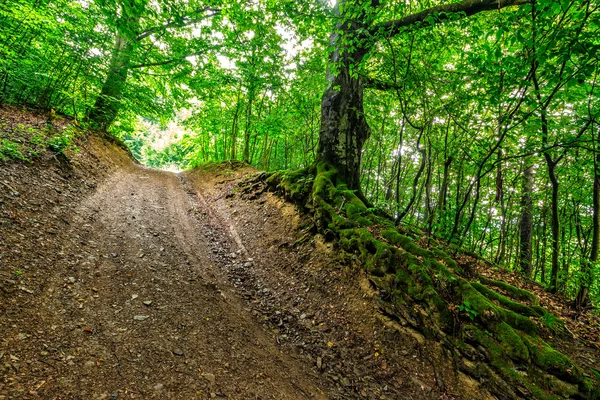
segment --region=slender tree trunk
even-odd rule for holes
[[[547,281],[546,276],[546,269],[547,247],[547,217],[546,215],[547,211],[545,208],[542,215],[542,236],[543,240],[542,247],[542,253],[540,262],[541,268],[541,281],[544,285]]]
[[[532,200],[533,182],[533,164],[528,156],[525,160],[525,164],[523,174],[522,188],[521,205],[521,215],[519,227],[520,246],[519,261],[521,272],[528,280],[531,276],[532,268],[532,248],[533,226],[533,204]]]
[[[555,169],[557,164],[545,153],[548,172],[550,178],[552,194],[551,195],[551,233],[552,259],[550,281],[550,287],[551,291],[556,291],[558,288],[558,275],[560,267],[559,261],[560,249],[560,230],[559,207],[558,203],[559,199],[559,184]]]
[[[418,191],[418,187],[419,181],[424,170],[426,165],[427,159],[427,150],[422,148],[421,147],[421,140],[423,135],[423,131],[421,131],[417,141],[417,150],[421,156],[421,160],[420,164],[419,169],[413,181],[412,190],[412,194],[408,204],[404,210],[397,215],[395,222],[396,224],[400,223],[405,216],[409,213],[414,204],[417,197]]]
[[[594,171],[592,215],[592,238],[590,258],[588,263],[583,263],[582,278],[579,290],[576,299],[576,307],[579,309],[587,306],[589,301],[589,291],[593,281],[593,269],[598,261],[600,242],[600,153],[596,153],[594,160]],[[600,133],[599,131],[598,141],[600,144]]]
[[[249,96],[248,103],[246,111],[246,121],[244,133],[243,161],[250,164],[250,134],[252,114],[253,99],[254,95],[252,88],[249,92]]]
[[[236,109],[233,118],[232,122],[231,135],[231,160],[235,160],[237,156],[236,149],[237,125],[239,117],[240,107],[241,101],[240,103],[241,89],[240,87],[237,94],[236,105]]]

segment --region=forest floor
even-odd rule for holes
[[[0,399],[180,399],[205,398],[260,399],[346,399],[351,398],[394,399],[452,398],[452,385],[436,384],[436,377],[442,379],[418,334],[402,335],[378,314],[376,301],[362,273],[339,264],[330,246],[317,238],[302,246],[293,246],[301,234],[296,208],[267,193],[252,201],[231,193],[240,179],[254,171],[250,169],[191,172],[178,175],[137,166],[116,146],[93,137],[66,159],[47,155],[32,163],[21,162],[0,164]]]

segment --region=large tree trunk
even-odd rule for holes
[[[330,39],[330,45],[333,50],[329,56],[330,66],[327,73],[328,87],[325,91],[321,103],[321,122],[317,158],[317,162],[325,162],[331,164],[345,180],[349,189],[356,190],[359,197],[363,200],[360,184],[360,168],[363,145],[370,135],[370,129],[364,115],[363,104],[363,98],[364,86],[359,77],[351,73],[362,61],[367,52],[367,43],[360,43],[365,38],[358,32],[368,24],[367,17],[369,12],[373,12],[374,8],[367,6],[367,2],[374,6],[378,5],[378,1],[361,1],[353,2],[345,0],[338,0],[335,11],[339,15],[339,10],[343,9],[344,13],[339,16],[338,22]],[[353,13],[357,13],[357,17],[349,20],[346,13]],[[348,43],[352,37],[353,41],[352,48],[348,48]]]
[[[115,119],[119,109],[124,87],[126,83],[128,75],[128,61],[131,53],[132,47],[121,34],[117,34],[108,73],[101,90],[92,109],[89,114],[88,117],[98,128],[104,130],[108,128]]]
[[[488,10],[496,10],[507,7],[524,4],[526,0],[464,0],[458,3],[454,2],[433,7],[399,19],[380,23],[373,23],[377,18],[377,9],[381,4],[381,0],[338,0],[334,13],[338,15],[338,21],[330,40],[330,46],[333,50],[330,55],[330,62],[335,66],[328,71],[329,87],[325,90],[321,104],[321,123],[317,161],[331,164],[345,180],[349,188],[356,191],[359,197],[364,200],[360,186],[360,168],[363,145],[371,133],[363,112],[363,83],[355,71],[360,71],[360,65],[378,38],[391,37],[399,34],[407,27],[429,26],[424,21],[433,14],[440,23],[456,15],[466,17]]]
[[[321,117],[321,126],[317,159],[332,164],[345,179],[349,189],[360,191],[360,176],[359,176],[363,145],[370,135],[370,129],[364,116],[363,107],[363,85],[358,78],[350,76],[349,69],[344,66],[333,79],[330,86],[326,90],[322,98]]]

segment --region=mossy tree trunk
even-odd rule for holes
[[[333,166],[345,180],[350,190],[357,190],[360,194],[360,168],[363,146],[370,134],[370,129],[364,115],[363,102],[364,85],[361,80],[353,71],[362,61],[367,52],[367,45],[361,35],[357,33],[360,29],[364,29],[369,20],[367,13],[379,5],[377,0],[359,2],[340,0],[336,6],[336,13],[339,19],[331,36],[330,45],[333,49],[329,57],[330,65],[327,74],[329,85],[323,95],[321,102],[321,122],[317,155],[317,161],[327,163]],[[346,16],[354,12],[359,16],[350,20]],[[371,3],[372,7],[362,7],[366,3]]]

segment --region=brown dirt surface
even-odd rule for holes
[[[78,144],[79,151],[60,158],[47,152],[30,162],[0,162],[0,399],[180,399],[205,398],[258,399],[448,399],[478,385],[466,378],[456,383],[436,359],[436,346],[378,312],[377,297],[367,280],[318,237],[294,245],[303,235],[300,216],[294,207],[267,192],[251,200],[233,193],[238,181],[254,170],[222,168],[178,175],[136,166],[120,147],[93,137]]]
[[[218,257],[212,252],[204,230],[189,213],[193,206],[176,175],[147,169],[130,164],[114,173],[75,209],[57,215],[57,227],[48,228],[44,220],[33,230],[16,228],[1,232],[9,256],[3,258],[4,286],[2,298],[1,349],[3,368],[0,397],[9,399],[30,398],[90,399],[95,398],[209,398],[217,396],[231,398],[324,398],[316,379],[290,356],[284,354],[253,316],[247,312],[231,287],[214,268]],[[21,193],[19,197],[28,202],[30,193]],[[18,182],[10,186],[23,191]]]

